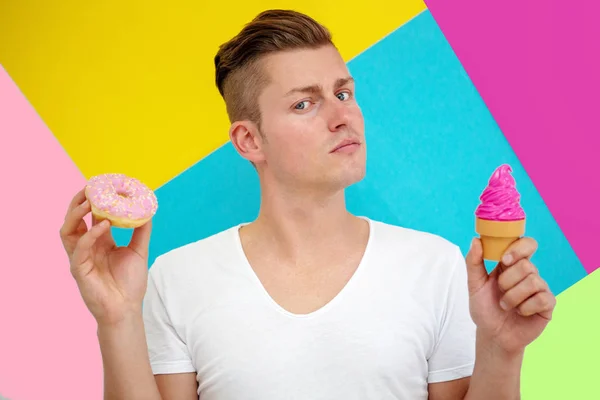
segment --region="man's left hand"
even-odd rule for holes
[[[478,329],[478,335],[492,342],[508,353],[520,352],[541,334],[550,320],[556,303],[556,299],[530,259],[537,249],[537,242],[530,238],[522,238],[513,243],[506,251],[502,260],[489,275],[485,268],[481,241],[476,237],[466,258],[471,315]]]

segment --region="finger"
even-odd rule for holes
[[[471,247],[465,259],[467,267],[468,286],[470,295],[476,292],[487,282],[488,274],[484,262],[482,245],[480,239],[474,238],[471,244]]]
[[[90,202],[86,200],[67,213],[65,220],[61,228],[60,233],[63,238],[71,235],[77,232],[77,230],[83,220],[84,216],[88,214],[91,210]]]
[[[518,306],[530,297],[540,292],[548,291],[548,287],[545,281],[544,282],[538,274],[530,274],[524,279],[511,289],[506,292],[500,301],[500,306],[506,310],[510,310]]]
[[[70,211],[77,207],[78,206],[86,200],[85,191],[85,187],[75,194],[75,195],[72,199],[67,210],[66,216],[67,215],[68,215]]]
[[[512,265],[521,259],[530,258],[534,254],[538,247],[537,242],[533,238],[525,237],[520,239],[519,239],[510,245],[506,251],[505,251],[501,261],[504,265],[508,267]]]
[[[522,259],[518,261],[510,268],[505,269],[498,277],[498,282],[500,289],[504,292],[508,291],[528,276],[528,275],[537,273],[537,269],[532,262],[527,259]]]
[[[108,229],[97,239],[97,243],[102,245],[104,247],[115,247],[116,245],[110,229]],[[91,221],[92,227],[97,225],[105,220],[110,224],[110,219],[101,217],[97,217],[93,212],[91,215]]]
[[[109,219],[104,217],[99,217],[92,213],[91,218],[91,220],[92,226],[96,225],[106,219]]]
[[[556,298],[552,293],[548,291],[543,291],[545,292],[540,292],[529,298],[519,305],[518,308],[519,314],[525,316],[529,316],[537,314],[549,320],[552,318],[552,314],[556,304]]]
[[[129,245],[130,248],[145,258],[148,256],[148,250],[152,227],[152,220],[150,220],[143,225],[139,227],[134,229]]]
[[[81,272],[80,270],[82,265],[89,259],[91,250],[98,238],[104,234],[109,229],[110,225],[109,221],[106,220],[94,226],[80,238],[75,248],[71,264],[74,275]]]

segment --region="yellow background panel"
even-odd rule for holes
[[[330,29],[345,59],[349,60],[427,8],[422,0],[349,2],[341,0],[322,2],[316,0],[294,1],[174,1],[167,6],[165,2],[108,0],[97,2],[66,0],[50,2],[21,0],[0,2],[0,61],[85,176],[108,172],[122,172],[138,177],[155,189],[227,141],[228,123],[223,102],[214,83],[214,57],[219,45],[233,36],[260,11],[269,8],[292,8],[311,15]]]

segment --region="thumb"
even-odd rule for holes
[[[482,245],[480,239],[474,238],[471,244],[471,247],[466,257],[467,274],[469,293],[472,295],[478,291],[487,282],[488,274],[484,262]]]

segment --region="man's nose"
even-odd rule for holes
[[[349,118],[349,111],[347,105],[340,100],[336,97],[335,98],[327,102],[326,111],[326,115],[328,127],[331,132],[335,132],[348,126]]]

